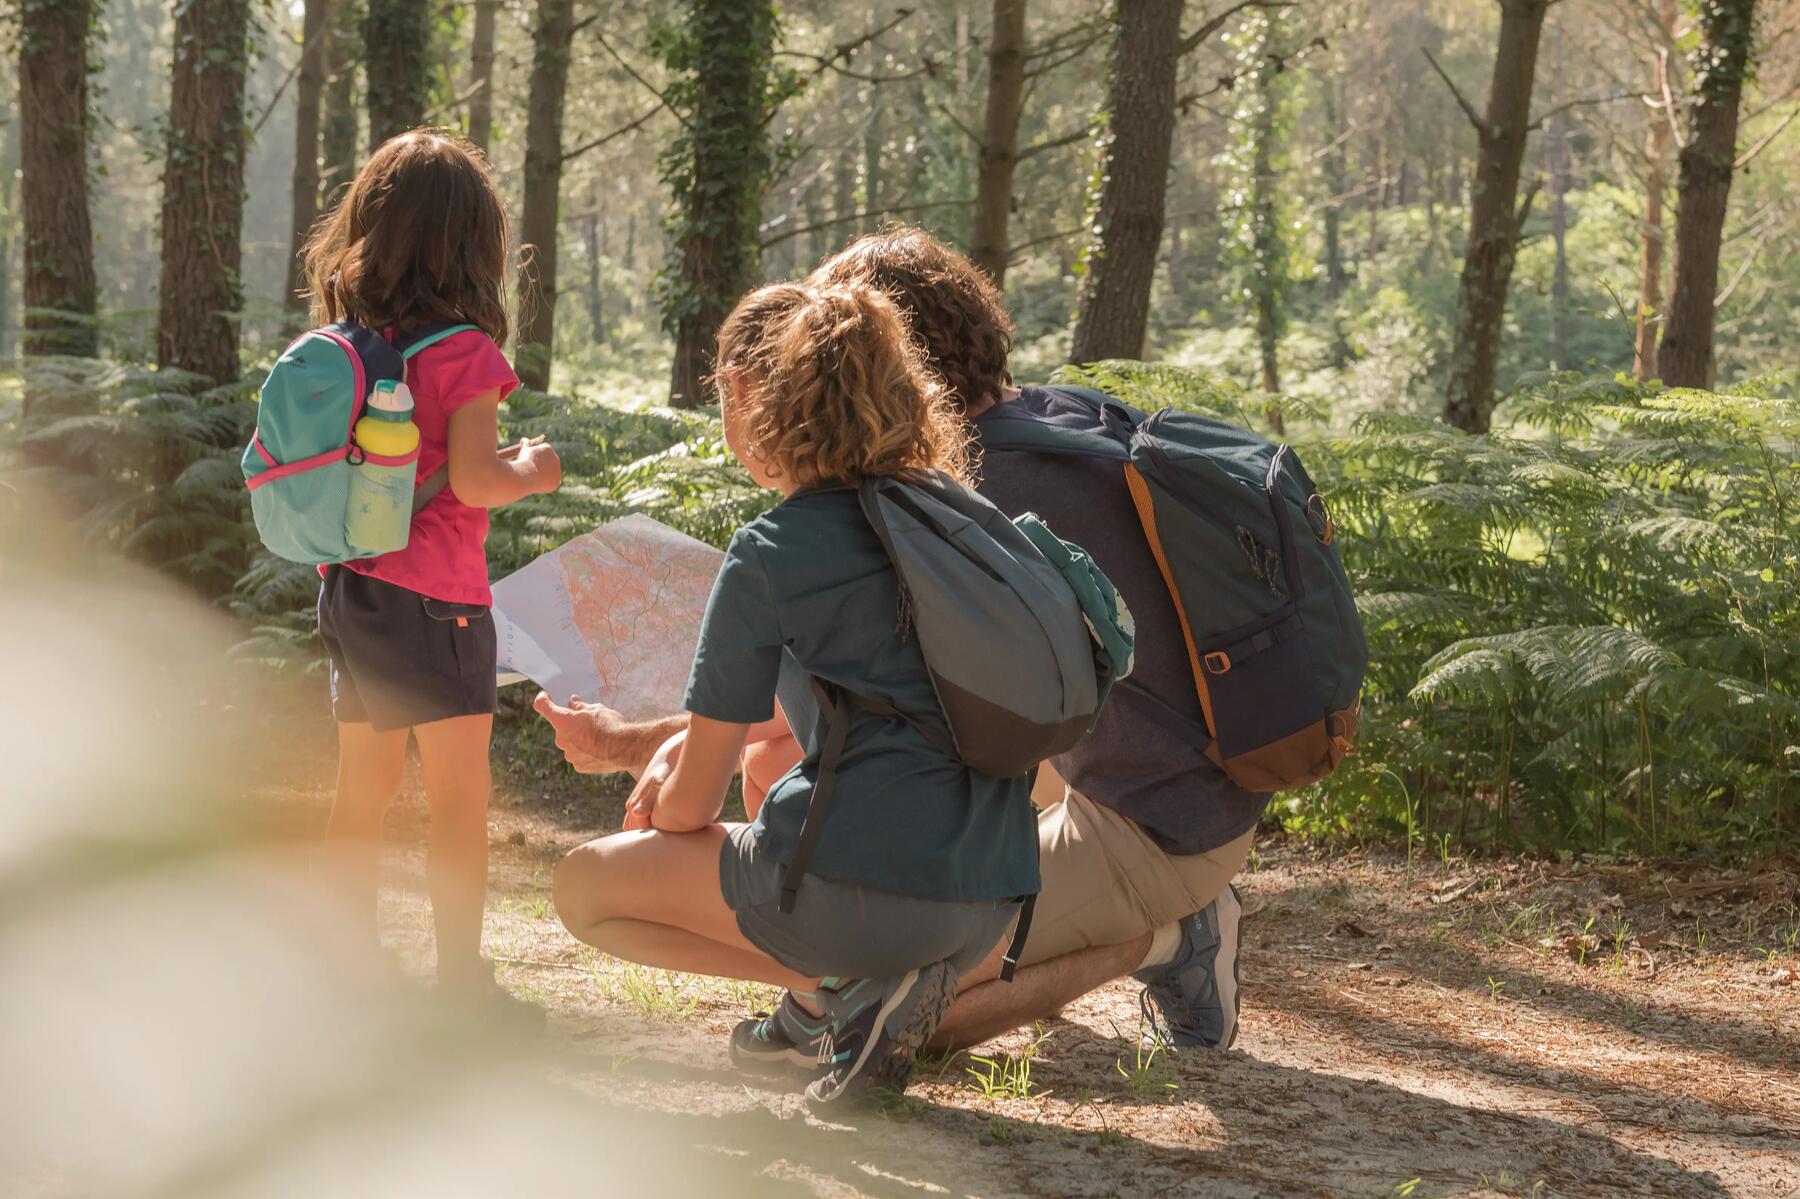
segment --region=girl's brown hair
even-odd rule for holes
[[[802,487],[854,483],[865,477],[896,475],[911,470],[942,470],[966,482],[970,474],[968,431],[941,383],[925,365],[895,304],[872,287],[854,284],[826,286],[778,282],[745,295],[721,327],[716,361],[721,397],[729,402],[725,380],[740,371],[747,385],[742,420],[750,452],[780,476]]]
[[[392,326],[404,331],[437,321],[475,324],[497,343],[504,343],[510,330],[505,298],[510,230],[507,214],[480,150],[457,135],[417,129],[388,140],[374,153],[333,210],[314,228],[303,254],[314,321],[323,324],[347,319],[378,330]]]
[[[977,265],[922,229],[896,225],[857,239],[819,266],[811,278],[822,283],[860,282],[873,286],[899,305],[931,368],[943,377],[955,402],[966,409],[999,398],[1011,381],[1007,366],[1014,328],[998,290]]]

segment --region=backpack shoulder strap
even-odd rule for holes
[[[782,876],[778,907],[783,914],[791,914],[795,907],[799,887],[821,836],[826,813],[835,792],[838,770],[847,737],[849,721],[848,705],[843,692],[815,677],[812,681],[813,692],[828,721],[826,738],[821,752],[818,776],[791,859]]]
[[[422,351],[458,333],[477,330],[477,326],[466,323],[448,325],[428,324],[406,337],[397,339],[395,347],[408,361]]]
[[[407,338],[397,340],[395,348],[399,350],[403,360],[409,361],[421,351],[461,332],[477,330],[478,326],[465,323],[439,326],[427,325]],[[412,504],[412,514],[417,515],[448,483],[448,463],[440,466],[415,489]]]

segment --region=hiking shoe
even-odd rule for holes
[[[956,973],[945,960],[907,973],[885,994],[875,993],[872,980],[858,980],[835,992],[822,988],[819,993],[834,1024],[822,1054],[827,1072],[807,1086],[804,1098],[812,1111],[848,1106],[885,1093],[902,1092],[912,1076],[916,1055],[933,1034],[956,994]]]
[[[755,1017],[741,1021],[733,1028],[729,1043],[729,1057],[734,1067],[747,1072],[761,1074],[800,1074],[810,1077],[817,1076],[823,1068],[821,1052],[831,1026],[830,1015],[814,1016],[799,1006],[791,992],[785,992],[773,1012],[758,1012]]]
[[[1140,971],[1132,976],[1145,985],[1139,1002],[1153,1037],[1168,1046],[1229,1049],[1235,1041],[1239,1006],[1238,965],[1242,902],[1234,886],[1229,886],[1211,905],[1181,920],[1183,943],[1170,963]]]

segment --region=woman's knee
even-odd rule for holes
[[[605,873],[601,866],[604,852],[599,841],[593,841],[573,849],[559,861],[553,872],[552,887],[553,904],[562,923],[571,931],[579,935],[605,918],[603,889]]]

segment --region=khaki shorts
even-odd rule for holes
[[[1206,907],[1246,865],[1255,830],[1207,853],[1175,856],[1162,851],[1134,822],[1062,785],[1049,768],[1042,769],[1034,799],[1045,800],[1047,789],[1062,788],[1062,798],[1042,808],[1038,820],[1042,888],[1020,964],[1035,964],[1093,946],[1124,944]]]

